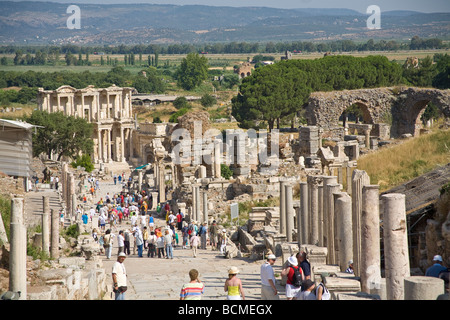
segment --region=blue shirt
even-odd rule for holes
[[[438,277],[440,272],[446,270],[447,268],[437,263],[436,262],[433,266],[429,267],[426,271],[425,276]]]

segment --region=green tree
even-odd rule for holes
[[[207,93],[201,97],[200,102],[202,106],[208,108],[208,107],[212,107],[217,101],[215,97]]]
[[[177,70],[177,82],[179,86],[186,90],[191,90],[200,85],[203,81],[207,79],[208,75],[208,62],[207,57],[201,56],[197,53],[189,53],[186,58],[183,58],[181,64]]]
[[[72,116],[66,116],[61,112],[49,113],[35,109],[29,117],[26,117],[25,121],[38,126],[36,132],[33,136],[33,156],[38,156],[43,153],[50,157],[52,153],[58,154],[58,162],[64,156],[75,158],[79,153],[88,154],[92,153],[93,149],[92,132],[93,134],[93,125],[82,118],[76,118]]]
[[[311,90],[307,85],[305,72],[290,67],[284,61],[280,63],[257,69],[252,75],[243,79],[238,95],[232,99],[232,114],[239,123],[240,128],[261,128],[267,125],[271,131],[274,127],[275,121],[292,114],[299,110],[306,101]]]
[[[176,98],[173,103],[174,107],[179,110],[184,108],[188,109],[192,107],[191,106],[185,97],[181,96],[180,96]]]

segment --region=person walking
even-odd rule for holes
[[[135,232],[134,237],[135,235],[135,241],[138,251],[138,257],[142,258],[143,256],[143,246],[144,244],[143,235],[139,227],[135,227]]]
[[[115,296],[115,300],[125,300],[125,293],[127,289],[127,275],[125,266],[124,261],[126,257],[125,253],[121,252],[118,257],[112,268],[112,273],[113,285]]]
[[[218,231],[219,229],[217,225],[215,220],[214,219],[210,227],[209,228],[209,237],[212,250],[216,250],[215,249],[217,245],[218,237]]]
[[[109,229],[107,230],[106,230],[105,234],[103,237],[103,244],[105,251],[105,252],[107,259],[110,259],[111,257],[113,242],[113,234],[111,234],[111,230]]]
[[[223,228],[222,233],[220,240],[220,252],[221,254],[225,254],[227,242],[227,238],[226,229],[224,229]]]
[[[190,241],[190,244],[193,251],[193,257],[195,258],[197,255],[197,251],[199,242],[199,238],[195,232],[196,231],[194,231],[189,241]]]
[[[164,241],[164,245],[166,252],[166,259],[173,259],[173,248],[172,241],[173,243],[173,238],[168,229],[165,230]]]
[[[324,283],[325,274],[321,274],[321,282],[316,286],[315,293],[316,300],[330,300],[331,296],[330,292],[329,292]]]
[[[278,292],[275,285],[275,278],[273,268],[273,266],[276,260],[276,255],[270,254],[267,258],[266,262],[262,265],[260,269],[261,283],[261,300],[279,300]]]
[[[238,268],[234,266],[232,266],[228,271],[228,278],[225,282],[224,289],[225,292],[227,292],[227,300],[245,300],[245,296],[244,291],[242,287],[242,281],[236,276],[239,272]]]
[[[286,285],[286,296],[287,300],[296,300],[301,290],[301,285],[304,279],[304,276],[302,270],[298,265],[297,257],[291,256],[288,259],[288,265],[281,273],[282,276],[287,276]]]
[[[311,269],[309,261],[308,262],[306,252],[302,251],[299,251],[296,256],[298,263],[299,267],[302,269],[304,276],[304,280],[307,280],[311,278]]]
[[[123,234],[123,230],[121,230],[120,229],[119,234],[117,238],[118,244],[118,254],[119,256],[121,252],[124,252],[124,246],[125,248],[124,239],[125,241]]]
[[[124,235],[124,253],[128,255],[130,255],[130,232],[127,230],[125,230]]]
[[[200,248],[202,249],[206,249],[207,239],[207,222],[204,222],[202,226],[200,227],[199,232],[201,241],[201,245]]]
[[[204,285],[198,278],[198,274],[199,276],[198,270],[192,268],[189,272],[190,282],[186,284],[183,285],[180,294],[180,300],[201,300],[202,296],[204,292]]]
[[[189,236],[188,230],[189,231],[187,222],[185,221],[183,221],[183,226],[181,230],[182,234],[183,242],[182,248],[185,249],[187,248]]]
[[[163,237],[161,232],[159,230],[156,232],[157,238],[157,250],[158,258],[161,258],[162,255],[163,259],[165,257],[164,248],[164,237]]]
[[[157,238],[154,232],[152,231],[151,230],[150,235],[148,241],[148,248],[147,257],[151,257],[152,259],[155,255],[156,258],[156,244]]]

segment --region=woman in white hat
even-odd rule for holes
[[[301,290],[301,285],[304,280],[304,276],[301,268],[298,267],[298,262],[295,256],[290,256],[287,261],[288,264],[286,268],[282,270],[282,276],[287,276],[286,287],[286,296],[287,300],[296,300]]]
[[[221,254],[225,254],[226,247],[227,243],[227,236],[226,229],[223,229],[222,232],[221,239],[220,252]]]
[[[241,296],[243,301],[244,299],[245,301],[245,295],[242,287],[242,283],[241,280],[236,276],[239,272],[238,268],[234,266],[232,266],[228,271],[228,278],[225,282],[224,291],[227,292],[227,300],[241,300]]]

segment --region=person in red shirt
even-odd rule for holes
[[[177,221],[177,229],[180,230],[182,229],[182,226],[183,216],[180,209],[178,211],[177,217],[176,215]]]
[[[295,256],[290,256],[287,261],[288,263],[287,267],[282,270],[282,276],[287,276],[286,287],[286,296],[287,300],[295,300],[301,291],[301,282],[304,281],[304,275],[301,268],[298,267],[298,262]]]

